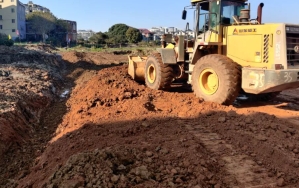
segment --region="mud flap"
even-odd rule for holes
[[[176,56],[175,51],[174,49],[163,48],[160,48],[156,50],[161,54],[163,64],[177,64]]]

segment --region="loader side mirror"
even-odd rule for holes
[[[187,11],[185,10],[183,10],[182,17],[183,20],[186,20],[187,15]]]

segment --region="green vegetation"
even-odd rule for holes
[[[108,38],[107,43],[114,44],[122,43],[126,43],[127,41],[126,37],[126,33],[129,28],[130,27],[125,24],[116,24],[109,28],[109,29],[107,33],[109,37],[109,40]]]
[[[67,21],[61,19],[57,19],[54,15],[50,13],[38,12],[31,12],[33,13],[29,13],[26,17],[26,21],[27,21],[29,26],[27,32],[30,33],[27,37],[27,41],[33,42],[37,42],[41,40],[44,42],[42,43],[48,43],[54,46],[65,46],[66,44],[66,34],[72,32],[72,26],[66,22]]]
[[[125,24],[114,24],[109,28],[107,32],[99,32],[88,39],[90,40],[78,39],[77,41],[77,45],[91,48],[95,49],[100,48],[117,47],[127,46],[129,42],[129,44],[137,44],[143,46],[153,46],[152,44],[148,43],[145,44],[141,42],[142,40],[142,35],[138,29],[129,26]]]
[[[62,46],[66,45],[66,33],[71,32],[72,32],[72,28],[71,27],[68,23],[63,20],[59,19],[56,19],[55,22],[55,29],[54,29],[50,32],[49,33],[49,38],[47,39],[47,43],[49,43],[54,46]]]
[[[142,41],[142,35],[138,29],[130,27],[126,32],[126,36],[127,40],[131,43],[137,43],[141,41]]]
[[[38,34],[42,35],[43,41],[44,43],[46,39],[46,34],[55,29],[56,25],[56,23],[55,25],[57,19],[53,14],[46,12],[47,13],[41,12],[32,12],[26,16],[26,20],[29,22],[31,30],[33,31],[37,34]]]
[[[121,44],[129,42],[132,43],[136,43],[141,41],[142,39],[142,35],[138,29],[131,27],[125,24],[116,24],[112,26],[111,26],[108,31],[107,34],[109,38],[105,41],[108,43],[113,44]]]
[[[47,43],[57,47],[57,46],[62,47],[66,46],[66,37],[67,33],[72,33],[72,25],[63,20],[57,19],[52,13],[35,12],[27,14],[26,18],[29,25],[28,30],[27,40],[31,43],[42,41],[43,43]],[[87,40],[81,39],[77,39],[76,43],[70,46],[81,46],[88,47],[92,49],[103,48],[111,48],[128,46],[131,44],[148,47],[149,46],[155,46],[155,43],[145,43],[141,41],[143,37],[139,30],[135,28],[122,23],[112,25],[107,32],[99,32],[94,35]]]
[[[1,33],[0,34],[0,45],[11,46],[15,45],[14,44],[14,41],[11,39],[9,39],[8,35]]]
[[[93,44],[106,44],[106,40],[109,39],[108,35],[105,33],[99,32],[97,33],[91,37],[90,36],[89,42],[91,42]]]

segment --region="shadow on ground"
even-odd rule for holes
[[[77,130],[69,133],[47,147],[28,175],[19,181],[19,187],[68,187],[77,186],[88,187],[93,186],[116,187],[166,187],[170,186],[187,187],[234,187],[245,187],[262,185],[287,186],[299,186],[299,177],[298,170],[299,165],[298,154],[299,145],[294,144],[294,140],[299,140],[299,131],[290,124],[273,116],[258,113],[247,116],[238,114],[233,111],[228,112],[222,111],[211,111],[192,118],[178,118],[170,117],[149,119],[146,115],[139,117],[134,120],[102,123],[96,124],[86,124]]]

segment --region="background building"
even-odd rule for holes
[[[92,36],[96,33],[95,32],[91,30],[78,30],[77,33],[77,39],[82,39],[87,40]]]
[[[142,34],[143,38],[142,40],[145,41],[150,41],[154,39],[153,36],[154,36],[152,32],[150,32],[150,30],[144,28],[140,28],[142,29],[139,29],[140,33]]]
[[[25,9],[25,5],[23,4],[18,0],[4,0],[0,1],[0,33],[4,33],[11,36],[12,39],[16,39],[18,36],[21,40],[26,38],[26,26]]]
[[[77,40],[77,25],[76,21],[66,20],[62,20],[65,21],[67,23],[67,27],[66,40],[75,41]]]
[[[153,40],[160,40],[161,36],[165,34],[181,35],[185,35],[185,30],[181,30],[175,27],[152,27],[152,28],[148,30],[154,35]],[[189,29],[188,31],[187,29],[187,33],[189,37],[190,38],[194,38],[195,34],[194,31],[193,31]]]
[[[30,1],[26,4],[25,5],[25,10],[26,14],[30,13],[31,12],[49,12],[50,14],[50,10],[48,8],[35,4],[31,1]]]

